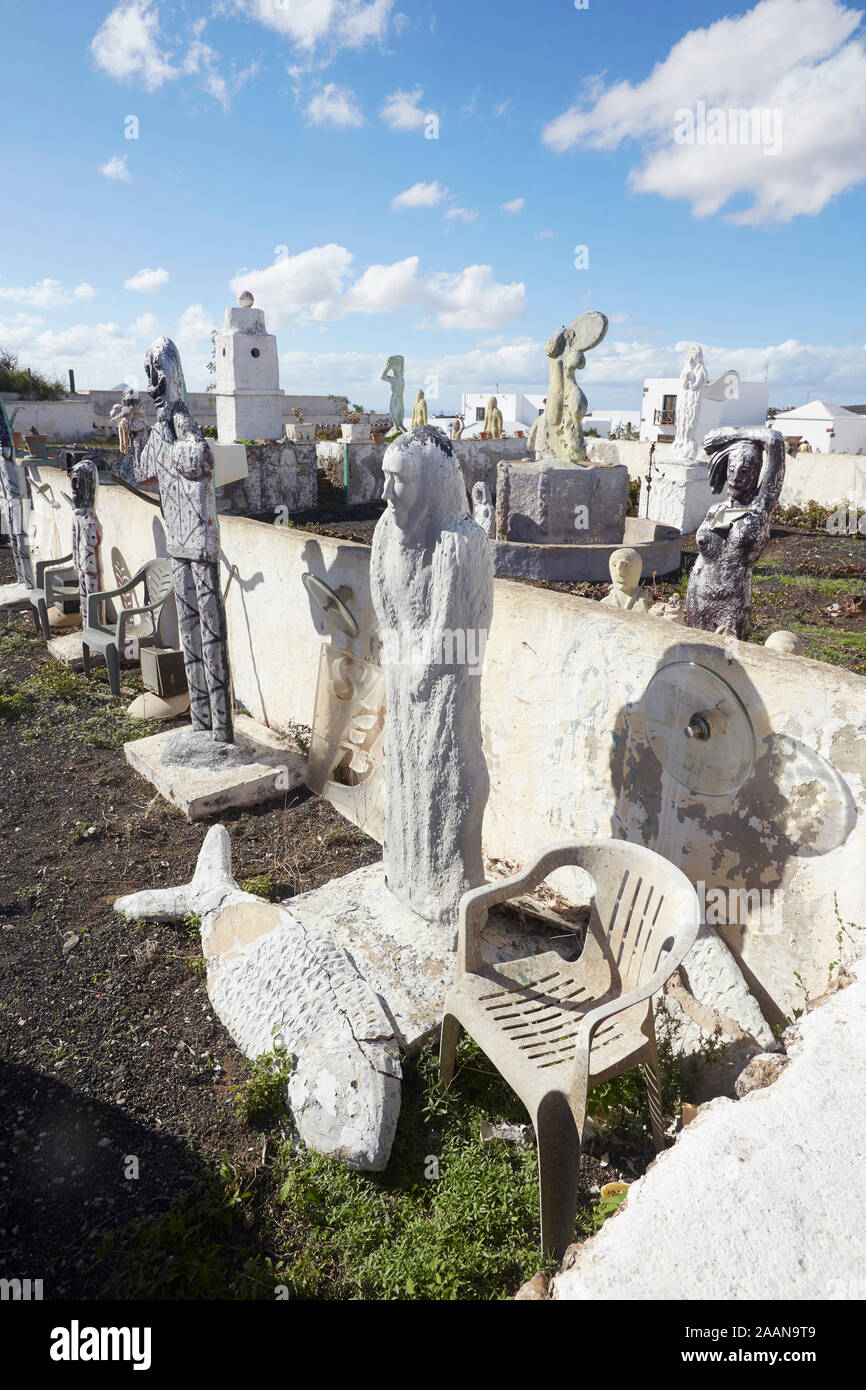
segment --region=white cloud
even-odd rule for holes
[[[276,4],[274,0],[248,0],[246,11],[266,27],[285,36],[301,49],[311,51],[320,45],[335,49],[343,47],[358,49],[373,41],[381,41],[385,36],[394,0],[290,0],[284,4]]]
[[[526,204],[526,199],[522,197],[518,197],[501,204],[501,210],[509,214],[515,214],[523,210]]]
[[[418,182],[392,199],[391,207],[395,210],[432,207],[444,200],[448,195],[448,189],[437,181],[433,182]]]
[[[631,189],[689,201],[696,217],[714,215],[734,197],[750,198],[750,206],[729,216],[731,222],[755,225],[787,222],[798,214],[817,214],[831,199],[866,179],[866,50],[861,39],[852,38],[863,15],[835,0],[761,0],[748,12],[687,33],[643,82],[606,84],[602,78],[590,78],[580,99],[544,128],[543,139],[557,153],[576,147],[610,150],[631,139],[641,143],[644,163],[629,172]],[[701,100],[709,111],[765,111],[766,133],[736,143],[678,143],[675,134],[680,111],[697,112]]]
[[[82,282],[71,291],[65,290],[58,280],[46,278],[29,287],[10,287],[0,286],[0,298],[34,306],[41,309],[51,309],[77,302],[85,301],[93,298],[96,292],[93,286],[86,282]]]
[[[351,273],[352,255],[345,247],[332,243],[288,256],[261,270],[244,271],[233,278],[230,286],[237,294],[248,287],[267,312],[272,328],[289,318],[300,317],[301,321],[322,321],[340,317],[339,305],[345,281]]]
[[[159,335],[160,322],[156,315],[148,312],[141,315],[130,325],[129,332],[138,338],[143,338],[152,341]]]
[[[524,283],[501,284],[494,280],[492,267],[485,265],[473,265],[456,274],[440,273],[431,277],[428,283],[428,301],[436,312],[436,321],[441,328],[477,331],[492,331],[525,314],[526,292]]]
[[[127,155],[110,157],[104,164],[100,165],[98,171],[107,178],[120,181],[131,182],[133,177],[127,166]]]
[[[350,88],[329,83],[313,96],[305,109],[305,119],[307,124],[329,127],[335,129],[343,129],[363,126],[364,118],[358,98]]]
[[[552,230],[547,229],[541,231],[537,234],[540,239],[555,239],[556,235]]]
[[[97,66],[119,81],[136,81],[148,91],[154,91],[166,81],[178,76],[176,70],[164,51],[164,41],[160,32],[158,13],[149,0],[133,0],[129,3],[119,5],[109,13],[91,43],[91,49]]]
[[[385,97],[379,116],[391,130],[397,132],[418,132],[424,129],[427,112],[419,106],[424,90],[419,86],[412,91],[398,90]]]
[[[185,345],[197,346],[207,341],[216,326],[212,317],[202,304],[193,304],[186,309],[178,321],[176,331],[176,337],[179,345]]]
[[[402,261],[387,265],[376,265],[369,267],[349,289],[341,302],[344,312],[383,313],[417,301],[420,289],[417,277],[419,257],[412,256]]]
[[[168,271],[160,267],[155,269],[143,268],[123,282],[126,289],[138,292],[152,292],[168,282],[170,277]]]
[[[447,220],[460,220],[467,223],[471,223],[477,220],[479,214],[477,210],[473,210],[460,207],[451,207],[444,215]]]

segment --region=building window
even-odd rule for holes
[[[485,417],[485,407],[475,407],[475,416],[476,422],[483,421]]]

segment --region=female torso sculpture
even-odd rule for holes
[[[672,456],[676,460],[690,461],[697,458],[698,447],[696,438],[703,392],[708,381],[708,377],[703,360],[702,348],[695,343],[689,350],[680,376],[680,387],[676,404],[676,433]]]
[[[686,595],[686,621],[689,626],[717,633],[729,633],[744,641],[751,630],[752,594],[752,570],[770,537],[770,517],[778,501],[785,473],[785,445],[780,432],[764,428],[730,430],[722,427],[708,433],[703,443],[710,460],[710,485],[719,494],[727,483],[729,500],[712,507],[696,533],[699,557],[692,570]],[[762,450],[767,459],[762,473]]]
[[[371,553],[371,597],[380,624],[387,691],[385,872],[388,889],[423,918],[453,930],[461,894],[484,881],[480,829],[489,788],[480,728],[480,676],[493,602],[493,566],[488,540],[467,512],[465,487],[452,445],[439,430],[426,425],[405,434],[387,449],[383,463],[387,509],[376,526]]]
[[[391,387],[390,403],[389,409],[393,427],[399,432],[403,432],[404,426],[404,359],[403,355],[393,355],[388,358],[381,379],[389,383]]]

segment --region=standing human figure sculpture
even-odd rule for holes
[[[146,439],[146,427],[143,414],[140,409],[141,400],[132,389],[126,389],[123,394],[121,403],[113,405],[109,417],[117,422],[120,449],[123,454],[141,453]]]
[[[215,743],[233,743],[234,737],[226,617],[220,581],[220,547],[212,453],[188,407],[179,353],[173,341],[163,336],[154,342],[144,359],[150,394],[157,406],[157,421],[140,456],[133,450],[111,469],[127,482],[137,484],[157,482],[165,522],[167,551],[170,558],[189,693],[192,729],[209,732]]]
[[[462,893],[484,881],[481,841],[482,819],[490,788],[482,744],[480,716],[481,670],[493,605],[493,561],[487,538],[468,513],[464,480],[451,443],[436,427],[422,426],[404,434],[388,448],[383,459],[385,511],[374,530],[370,567],[372,602],[382,633],[382,661],[386,674],[386,811],[384,863],[387,888],[421,917],[446,929],[452,947]]]
[[[423,389],[419,388],[416,397],[412,412],[411,427],[414,429],[428,424],[428,409]]]
[[[712,491],[720,494],[727,483],[728,499],[712,507],[695,535],[699,556],[691,572],[686,595],[686,621],[689,626],[746,640],[751,629],[752,601],[752,570],[770,537],[770,518],[779,498],[785,475],[785,444],[780,432],[765,428],[717,428],[705,435],[704,448],[710,459],[709,474]]]
[[[96,485],[98,476],[97,467],[93,459],[86,458],[73,465],[70,474],[73,509],[72,536],[72,549],[73,561],[78,575],[81,619],[83,627],[88,625],[88,596],[101,590],[99,551],[102,541],[102,534],[95,510]]]
[[[451,428],[451,439],[455,441],[462,441],[463,432],[465,425],[464,419],[462,415],[456,415],[452,421]]]
[[[497,396],[492,396],[488,399],[483,426],[483,432],[491,439],[501,439],[503,432],[503,419],[501,411],[498,407]]]
[[[405,361],[403,355],[392,355],[387,360],[381,379],[389,383],[391,387],[389,410],[393,427],[398,433],[402,433],[404,429],[404,375]]]
[[[495,510],[489,486],[486,482],[479,480],[473,485],[471,494],[473,519],[480,527],[489,539],[494,538],[495,528]]]
[[[678,461],[692,461],[697,458],[698,448],[697,435],[703,394],[709,379],[704,363],[702,349],[699,344],[693,344],[688,350],[680,376],[680,386],[676,403],[676,433],[671,457]]]
[[[548,391],[543,412],[534,426],[529,445],[534,445],[536,461],[547,459],[563,462],[585,463],[587,458],[582,422],[588,407],[587,399],[575,379],[576,371],[583,370],[586,364],[585,353],[595,347],[603,340],[608,328],[607,317],[597,311],[590,311],[579,316],[567,329],[563,327],[548,340],[545,350],[550,362]]]
[[[30,545],[27,524],[29,509],[28,480],[23,468],[16,463],[13,431],[2,400],[0,400],[0,501],[5,512],[17,582],[32,587]]]

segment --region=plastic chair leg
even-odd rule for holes
[[[118,648],[113,642],[106,647],[105,657],[110,689],[112,694],[116,696],[120,696],[120,668]]]
[[[83,671],[85,678],[90,678],[91,674],[90,649],[88,643],[82,642],[82,649]]]
[[[447,1085],[453,1079],[457,1047],[459,1040],[461,1029],[459,1022],[454,1016],[446,1013],[443,1018],[440,1041],[439,1068],[440,1082]]]
[[[535,1123],[538,1148],[540,1206],[541,1210],[541,1244],[544,1252],[560,1260],[574,1237],[574,1232],[583,1117],[574,1115],[566,1097],[557,1090],[545,1096],[537,1112]]]
[[[37,626],[41,626],[42,633],[46,641],[51,640],[51,629],[48,619],[46,602],[44,598],[40,598],[37,603],[38,621]]]
[[[642,1064],[643,1073],[648,1093],[651,1125],[655,1150],[659,1152],[666,1147],[664,1128],[661,1085],[656,1042],[654,1035],[648,1043],[647,1051],[648,1055]]]

